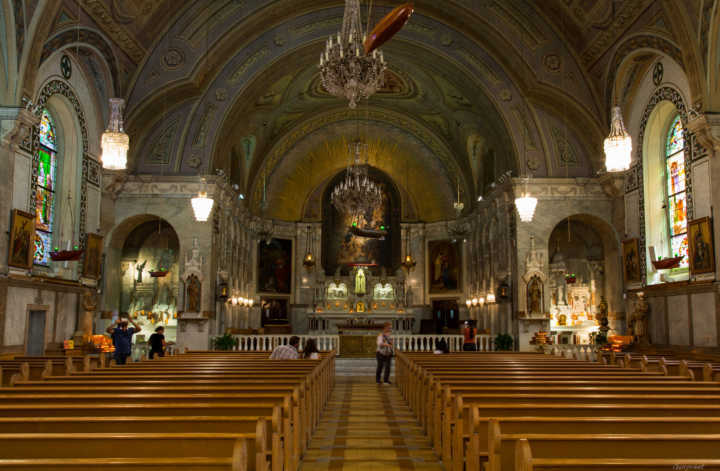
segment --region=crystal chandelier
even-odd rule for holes
[[[101,159],[104,168],[112,170],[125,170],[127,161],[127,153],[129,149],[129,137],[124,131],[122,113],[122,109],[124,104],[124,100],[120,98],[109,98],[110,110],[110,117],[107,129],[102,135],[101,140],[102,155]]]
[[[368,175],[367,154],[367,144],[356,140],[349,144],[350,163],[346,171],[345,179],[332,190],[331,197],[331,202],[338,211],[344,214],[350,215],[354,218],[382,204],[382,193],[380,187],[371,180]]]
[[[604,148],[606,159],[606,168],[608,172],[616,172],[625,171],[629,169],[631,161],[632,149],[632,139],[625,127],[620,107],[615,106],[612,110],[611,123],[611,132],[604,142]]]
[[[208,219],[214,205],[214,200],[208,197],[205,187],[206,179],[202,179],[203,188],[199,191],[197,196],[191,199],[191,203],[196,221],[201,222],[206,222]]]
[[[319,66],[322,85],[331,95],[349,100],[349,107],[355,109],[360,98],[368,98],[383,86],[383,77],[386,65],[382,51],[374,50],[368,55],[363,45],[365,38],[363,34],[359,0],[346,0],[342,28],[336,37],[331,36],[326,43],[325,51],[321,53]]]

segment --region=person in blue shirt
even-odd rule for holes
[[[114,356],[117,364],[122,365],[126,364],[126,359],[131,355],[132,335],[142,329],[134,321],[130,320],[129,321],[134,327],[128,328],[128,320],[122,320],[118,319],[115,324],[109,326],[107,331],[112,337],[115,348]]]

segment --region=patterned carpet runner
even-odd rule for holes
[[[364,376],[338,376],[336,387],[318,430],[313,436],[310,447],[300,466],[301,471],[380,470],[384,471],[411,470],[441,471],[445,469],[424,436],[414,417],[394,385],[377,385],[372,377]]]

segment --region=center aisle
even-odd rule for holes
[[[377,385],[372,376],[363,374],[355,376],[337,376],[333,395],[324,414],[320,425],[300,466],[300,471],[351,470],[376,470],[380,471],[409,470],[441,471],[445,469],[435,454],[395,385]]]

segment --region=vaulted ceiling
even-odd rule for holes
[[[656,38],[672,38],[667,2],[640,0],[415,0],[415,13],[404,30],[383,48],[390,67],[386,88],[360,107],[359,113],[351,112],[343,101],[327,95],[319,84],[316,63],[325,38],[338,30],[342,19],[343,0],[217,0],[176,2],[168,0],[79,0],[81,9],[71,0],[66,0],[58,11],[58,25],[51,38],[79,22],[89,30],[96,29],[113,44],[117,72],[113,86],[127,101],[127,126],[133,140],[132,164],[138,173],[204,174],[223,169],[256,207],[264,187],[268,187],[276,218],[301,219],[314,190],[344,166],[346,159],[339,143],[358,134],[375,144],[375,162],[399,184],[418,219],[435,220],[448,217],[457,184],[468,209],[498,175],[510,170],[515,174],[592,176],[600,167],[599,155],[609,105],[607,71],[614,66],[612,50],[626,34],[654,34]],[[373,2],[371,24],[400,2],[384,0]]]

